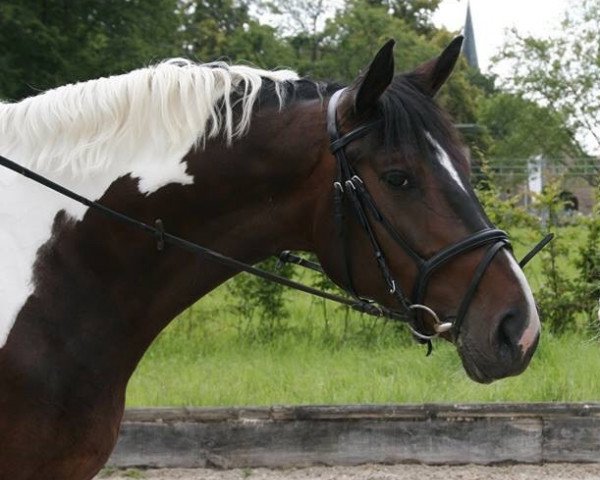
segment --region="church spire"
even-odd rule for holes
[[[479,70],[479,66],[478,62],[474,32],[473,24],[471,15],[470,2],[468,2],[467,7],[467,12],[464,30],[465,43],[464,44],[464,51],[468,64],[473,68]]]

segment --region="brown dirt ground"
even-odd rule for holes
[[[600,480],[600,464],[547,464],[545,465],[525,465],[483,466],[473,465],[451,466],[399,465],[368,465],[349,467],[319,467],[277,470],[255,468],[225,470],[203,469],[164,469],[104,471],[95,479],[110,480],[153,479],[159,480],[341,480],[492,480]]]

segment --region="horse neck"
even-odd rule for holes
[[[25,338],[31,343],[32,328],[38,330],[34,345],[26,355],[35,356],[44,351],[46,366],[53,361],[93,364],[97,372],[110,372],[124,385],[144,352],[155,337],[178,313],[237,272],[171,246],[159,252],[152,236],[105,217],[93,210],[87,210],[80,219],[74,219],[62,210],[54,217],[51,237],[37,250],[33,278],[34,290],[19,311],[5,346],[0,352],[21,348]],[[257,117],[249,134],[229,147],[220,142],[210,142],[204,150],[189,152],[183,160],[190,181],[172,182],[150,193],[140,193],[140,180],[128,174],[113,182],[98,201],[150,224],[160,217],[167,231],[246,262],[255,263],[283,248],[311,249],[311,214],[323,193],[316,185],[323,185],[319,145],[326,145],[324,122],[307,122],[310,113],[320,106],[316,104],[312,109],[290,107],[282,113]],[[45,339],[54,338],[62,334],[60,353],[53,352]],[[306,142],[314,137],[314,146]]]

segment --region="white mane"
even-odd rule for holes
[[[244,66],[229,66],[223,63],[198,64],[182,59],[172,59],[154,66],[133,71],[126,74],[63,86],[13,104],[0,103],[0,153],[39,171],[66,171],[75,175],[106,167],[111,160],[128,161],[141,146],[163,152],[178,151],[200,144],[222,132],[229,143],[249,129],[252,111],[264,78],[272,80],[281,105],[284,100],[284,82],[297,80],[297,74],[290,71],[266,71]],[[231,98],[233,92],[241,93],[241,114],[237,122],[233,120]]]

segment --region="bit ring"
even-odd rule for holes
[[[433,328],[436,334],[432,335],[425,335],[421,333],[417,332],[411,328],[412,332],[418,337],[427,340],[434,338],[440,334],[448,331],[452,328],[453,324],[450,322],[442,322],[437,314],[431,308],[421,304],[413,304],[408,307],[410,311],[411,310],[421,310],[425,312],[434,319]]]

